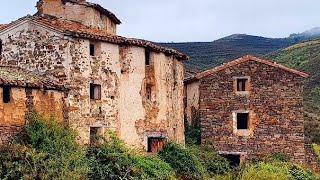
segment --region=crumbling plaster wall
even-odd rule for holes
[[[0,63],[4,65],[16,66],[51,77],[64,84],[70,88],[65,98],[63,118],[74,128],[79,132],[79,143],[88,145],[90,137],[90,127],[99,127],[114,130],[129,144],[139,148],[146,146],[146,137],[152,135],[162,135],[178,143],[184,143],[183,106],[183,64],[178,60],[160,53],[152,53],[152,65],[147,69],[144,64],[145,48],[131,46],[121,47],[117,45],[108,43],[68,37],[30,23],[22,25],[0,34],[4,44],[4,51]],[[101,84],[101,100],[90,100],[90,83]],[[146,102],[145,91],[146,83],[153,84],[153,103]],[[90,43],[94,43],[97,51],[97,56],[93,57],[89,56],[89,49]],[[48,106],[41,102],[36,98],[37,107]]]
[[[113,130],[119,133],[119,109],[118,105],[119,97],[119,80],[120,74],[119,51],[118,45],[110,44],[111,43],[96,42],[96,47],[99,52],[95,57],[90,56],[89,49],[90,41],[82,39],[74,39],[73,45],[70,48],[70,57],[72,57],[70,65],[70,89],[68,98],[69,106],[69,124],[79,132],[79,141],[83,144],[88,144],[90,137],[90,127],[100,127]],[[101,85],[101,100],[90,100],[90,83]]]
[[[2,94],[3,89],[0,87],[0,100],[1,98],[0,107],[0,144],[5,142],[11,137],[20,131],[26,122],[26,118],[27,113],[35,111],[47,118],[51,118],[54,117],[58,122],[63,120],[62,116],[64,109],[63,92],[56,91],[52,90],[45,91],[38,89],[33,89],[18,87],[12,87],[10,93],[11,98],[9,103],[3,103],[2,100],[3,99]]]
[[[304,133],[303,102],[303,78],[294,74],[275,67],[253,61],[249,61],[244,63],[230,67],[201,79],[200,90],[200,110],[202,139],[202,143],[211,143],[217,151],[232,153],[246,153],[249,158],[257,156],[262,156],[271,153],[284,153],[290,156],[295,162],[305,162]],[[235,133],[235,126],[232,113],[236,111],[249,111],[249,134],[243,135]],[[245,76],[250,76],[250,90],[249,94],[245,95],[236,94],[234,87],[235,82],[234,77],[242,77]]]
[[[172,57],[159,53],[151,53],[151,64],[148,66],[145,65],[145,48],[123,46],[120,50],[120,59],[122,66],[122,70],[120,88],[120,97],[121,95],[120,106],[121,137],[132,146],[147,148],[147,138],[150,136],[154,136],[165,137],[175,142],[183,144],[184,140],[183,109],[183,64]],[[148,100],[146,96],[146,87],[148,86],[152,89],[151,100]]]
[[[69,64],[68,59],[68,51],[70,43],[69,40],[65,39],[63,35],[57,33],[33,24],[33,23],[26,21],[19,24],[7,30],[0,33],[0,38],[2,41],[3,46],[3,50],[2,55],[0,59],[0,64],[4,66],[16,66],[39,74],[40,75],[44,75],[62,83],[66,82],[68,78],[68,68]]]
[[[185,115],[189,125],[192,125],[199,122],[195,122],[193,121],[197,121],[199,109],[199,87],[200,83],[197,79],[196,81],[189,82],[185,84],[185,91],[186,100]]]
[[[42,0],[42,3],[40,3],[38,8],[41,13],[51,15],[57,17],[63,18],[69,20],[79,22],[89,27],[91,27],[108,30],[106,31],[109,33],[115,35],[117,26],[116,25],[112,20],[105,15],[102,14],[94,8],[81,5],[73,3],[67,2],[64,4],[59,0]]]

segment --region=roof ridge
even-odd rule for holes
[[[307,78],[309,75],[306,73],[299,71],[271,61],[253,56],[254,55],[246,55],[244,56],[229,62],[225,63],[221,65],[205,71],[198,73],[196,76],[197,79],[200,79],[207,76],[225,69],[251,60],[268,65],[275,67],[280,68],[289,72],[296,74],[305,78]]]
[[[63,4],[64,3],[68,2],[77,4],[90,7],[94,8],[101,13],[105,14],[107,16],[113,21],[117,24],[121,24],[121,22],[119,18],[113,13],[100,5],[100,4],[89,2],[84,1],[80,2],[76,0],[62,0]]]

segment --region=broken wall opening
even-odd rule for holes
[[[220,155],[228,160],[230,164],[230,166],[234,168],[240,166],[241,160],[241,155],[239,154],[220,154]]]
[[[166,143],[166,139],[161,137],[148,137],[148,148],[147,152],[154,153],[156,153],[162,150],[163,150],[164,147]]]

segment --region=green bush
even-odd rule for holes
[[[320,162],[320,146],[316,144],[313,144],[312,146],[313,150],[317,156],[318,162]]]
[[[260,162],[256,164],[251,164],[246,166],[242,171],[239,179],[244,180],[287,180],[290,178],[290,174],[284,166],[278,166],[270,163]]]
[[[311,171],[300,166],[289,162],[258,162],[260,163],[252,164],[248,164],[243,167],[241,171],[238,179],[245,180],[257,179],[258,180],[310,180],[314,180],[319,179],[319,177]]]
[[[153,156],[148,157],[136,155],[136,156],[133,157],[133,159],[135,166],[136,167],[140,169],[140,179],[144,179],[149,180],[153,179],[156,180],[164,180],[175,179],[175,174],[173,170],[170,165],[166,163],[157,157],[153,157]]]
[[[131,152],[126,148],[124,143],[120,140],[117,137],[114,133],[108,131],[107,137],[102,144],[90,148],[88,152],[88,158],[90,163],[91,171],[89,174],[89,179],[158,179],[162,180],[169,179],[174,179],[174,172],[170,166],[170,165],[164,162],[160,159],[156,157],[147,157]]]
[[[288,168],[291,176],[291,179],[296,180],[315,180],[320,178],[318,177],[311,171],[298,165],[292,164],[290,164]]]
[[[200,145],[201,143],[201,131],[200,127],[196,126],[189,126],[186,122],[185,137],[187,146],[188,145]]]
[[[2,178],[9,177],[13,175],[17,178],[28,179],[31,177],[37,177],[40,179],[81,179],[85,178],[89,170],[84,150],[81,149],[75,142],[76,133],[67,127],[60,124],[53,120],[46,120],[36,114],[32,114],[28,116],[28,123],[23,134],[13,142],[13,144],[6,148],[2,148],[1,153],[6,155],[5,156],[1,155],[1,160]]]
[[[189,149],[193,152],[193,154],[197,156],[203,165],[206,169],[208,173],[211,177],[218,175],[221,175],[227,173],[231,170],[231,167],[229,161],[216,153],[214,150],[207,147],[194,146]]]
[[[272,154],[268,154],[266,157],[265,161],[270,162],[288,162],[290,161],[290,157],[288,155],[281,153],[270,153]]]
[[[163,151],[158,152],[159,157],[169,164],[170,164],[180,178],[185,179],[205,179],[209,176],[208,175],[205,168],[202,164],[200,159],[189,150],[178,145],[172,143],[168,143],[165,147]]]

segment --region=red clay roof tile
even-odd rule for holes
[[[173,49],[162,47],[153,43],[149,41],[138,39],[130,38],[126,38],[121,36],[113,35],[109,34],[107,31],[95,28],[91,28],[77,22],[70,21],[59,19],[55,17],[46,15],[35,15],[26,17],[38,23],[48,27],[53,28],[59,31],[61,31],[65,34],[70,36],[83,38],[99,40],[111,43],[123,45],[133,45],[143,47],[152,50],[156,52],[162,52],[168,55],[172,55],[180,60],[186,60],[190,58],[188,56]]]
[[[1,66],[0,69],[0,85],[8,85],[16,87],[24,87],[35,88],[46,89],[63,90],[67,90],[67,88],[62,85],[55,82],[49,78],[45,78],[44,76],[30,72],[28,72],[20,68],[15,67]]]

